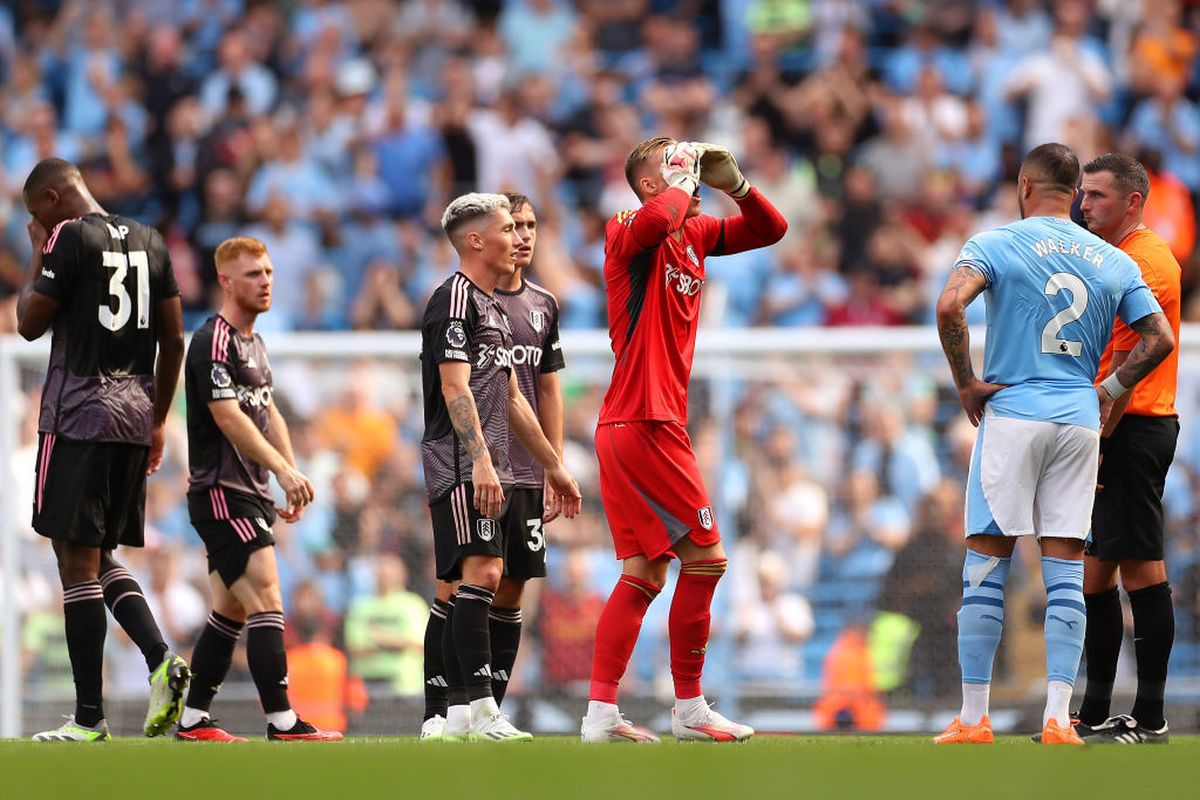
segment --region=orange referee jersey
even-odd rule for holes
[[[1143,278],[1162,307],[1178,343],[1181,319],[1181,268],[1166,241],[1148,227],[1132,231],[1117,246],[1133,259],[1141,271]],[[1175,405],[1179,350],[1178,344],[1170,355],[1153,371],[1134,387],[1125,413],[1143,416],[1162,417],[1177,417]],[[1114,327],[1113,335],[1100,361],[1097,382],[1108,376],[1114,350],[1133,351],[1140,337],[1118,318]]]

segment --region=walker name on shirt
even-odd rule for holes
[[[1061,239],[1054,239],[1049,238],[1034,242],[1031,246],[1035,254],[1042,259],[1052,254],[1068,255],[1082,259],[1099,268],[1104,261],[1104,257],[1097,248],[1077,241],[1067,242]]]

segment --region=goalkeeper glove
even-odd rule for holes
[[[715,144],[703,143],[693,143],[702,153],[700,160],[700,179],[709,186],[725,192],[735,199],[743,199],[748,193],[751,186],[741,172],[733,155],[727,148]]]
[[[688,142],[679,142],[664,149],[661,171],[664,178],[670,186],[682,189],[690,195],[696,193],[700,180],[700,162],[703,151],[694,143]]]

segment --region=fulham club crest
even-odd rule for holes
[[[481,518],[477,520],[477,536],[480,540],[485,542],[490,541],[494,538],[495,532],[495,520],[488,518]]]
[[[704,530],[712,530],[713,526],[713,515],[711,506],[706,506],[698,509],[698,515],[699,523]]]
[[[530,310],[530,319],[532,326],[536,332],[540,334],[545,327],[546,320],[544,312],[537,310]]]

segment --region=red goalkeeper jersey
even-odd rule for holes
[[[682,189],[672,188],[646,202],[640,209],[618,213],[606,223],[605,272],[611,345],[616,359],[612,380],[600,411],[599,424],[635,421],[670,421],[687,423],[688,385],[693,362],[706,257],[732,254],[772,244],[786,233],[787,223],[774,206],[754,189],[738,203],[742,215],[725,218],[702,215],[684,220],[691,198]],[[670,233],[681,229],[682,234],[678,239]]]

